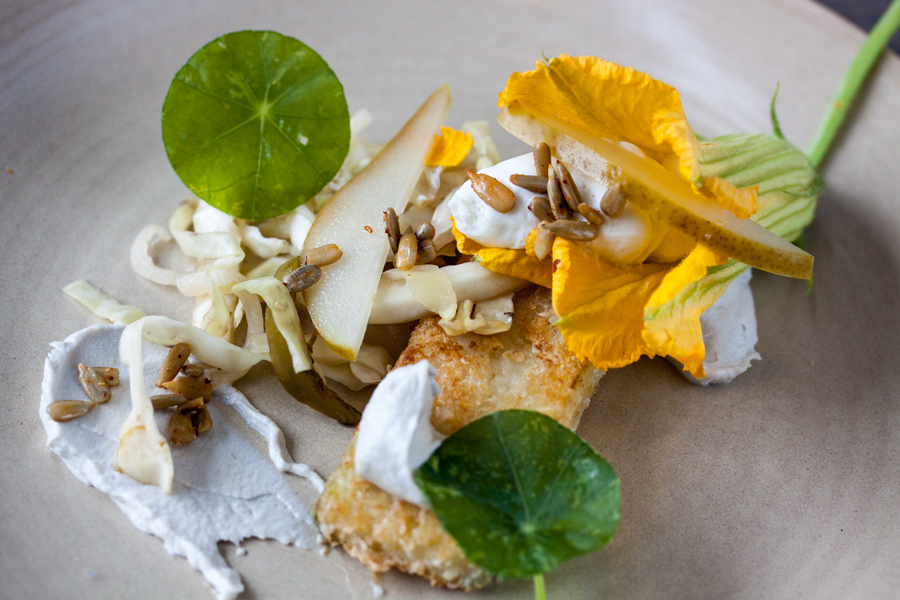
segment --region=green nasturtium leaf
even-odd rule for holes
[[[182,181],[200,198],[235,217],[254,220],[274,217],[288,212],[317,194],[335,176],[349,150],[349,115],[343,89],[335,74],[318,54],[298,40],[270,31],[241,31],[224,35],[205,45],[178,71],[169,89],[162,111],[162,137],[170,161]]]
[[[599,549],[609,541],[617,529],[620,516],[620,485],[612,467],[582,439],[549,417],[534,411],[508,410],[490,414],[465,426],[447,438],[416,474],[417,483],[428,498],[437,517],[470,560],[501,577],[521,577],[547,572],[568,559]]]

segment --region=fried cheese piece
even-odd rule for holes
[[[540,411],[574,430],[604,372],[579,362],[568,349],[562,337],[543,315],[551,309],[549,289],[529,288],[516,295],[514,320],[509,331],[489,336],[470,334],[450,337],[439,327],[437,317],[423,319],[415,329],[396,366],[405,366],[427,358],[437,370],[441,392],[435,399],[431,418],[433,426],[441,433],[448,435],[470,422],[494,411],[516,408]],[[330,543],[340,546],[375,572],[384,572],[392,568],[426,577],[433,585],[470,590],[487,584],[493,579],[489,573],[469,562],[432,512],[398,499],[356,475],[353,461],[354,443],[343,456],[339,467],[329,478],[317,504],[316,515],[321,532]]]

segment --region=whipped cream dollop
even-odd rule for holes
[[[228,565],[216,546],[220,540],[237,543],[246,538],[274,539],[308,549],[316,546],[318,533],[311,515],[280,473],[285,470],[307,478],[319,492],[324,485],[320,477],[305,465],[294,463],[288,455],[280,428],[254,408],[242,394],[229,385],[215,387],[208,408],[214,426],[187,446],[171,448],[175,474],[170,496],[157,486],[142,484],[114,469],[120,431],[132,408],[129,371],[119,360],[119,344],[123,329],[121,325],[95,325],[73,334],[62,342],[54,342],[45,362],[39,413],[48,438],[48,444],[77,478],[107,494],[139,530],[162,538],[167,553],[183,556],[205,577],[219,600],[235,599],[245,588],[238,573]],[[46,412],[51,401],[85,398],[77,379],[77,365],[118,367],[121,384],[111,388],[112,398],[83,417],[66,423],[54,422]],[[269,458],[262,455],[228,423],[225,404],[236,410],[268,442]],[[145,384],[151,390],[168,348],[143,341],[141,352]],[[153,416],[160,431],[166,431],[171,411],[156,411]]]
[[[683,376],[691,382],[701,385],[727,383],[751,367],[751,361],[762,359],[755,349],[758,338],[753,295],[750,287],[751,269],[747,269],[733,281],[719,299],[701,315],[700,320],[706,354],[703,364],[706,377],[698,379],[686,371],[682,371]]]
[[[431,455],[445,438],[433,428],[430,420],[434,398],[441,392],[436,380],[437,370],[427,361],[423,360],[414,364],[393,369],[377,386],[363,412],[359,427],[354,458],[357,475],[393,495],[427,509],[431,505],[413,480],[413,474]]]
[[[527,208],[535,197],[541,195],[512,184],[509,177],[514,174],[536,175],[533,156],[529,153],[499,163],[480,172],[493,177],[512,191],[516,197],[516,203],[509,213],[501,213],[488,206],[475,192],[470,182],[465,182],[449,201],[449,206],[456,228],[467,237],[487,247],[515,249],[524,249],[528,235],[540,222]],[[597,238],[584,244],[604,259],[618,263],[633,263],[643,261],[652,250],[649,246],[653,238],[653,225],[646,212],[627,203],[620,217],[606,219]],[[595,179],[573,166],[566,164],[583,202],[600,212],[602,198],[609,188],[609,184]]]

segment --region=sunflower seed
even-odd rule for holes
[[[432,224],[427,222],[419,226],[419,227],[415,232],[416,237],[420,242],[423,240],[430,240],[434,238],[436,232]]]
[[[544,177],[548,177],[548,173],[551,162],[551,155],[550,150],[547,144],[542,142],[534,147],[533,153],[536,175]]]
[[[334,263],[342,257],[342,252],[338,245],[334,244],[328,244],[312,249],[304,254],[303,265],[314,265],[320,267],[328,266]]]
[[[111,397],[111,392],[103,377],[98,374],[94,369],[83,364],[78,363],[78,380],[81,387],[90,400],[99,404],[107,402]]]
[[[578,207],[578,212],[591,223],[592,223],[598,226],[602,225],[604,221],[602,214],[594,209],[586,203],[581,203]]]
[[[117,368],[107,367],[90,367],[103,381],[107,385],[112,387],[119,386],[120,382],[119,379],[119,371]]]
[[[198,436],[210,430],[212,426],[212,422],[208,411],[205,407],[200,410],[191,414],[191,418],[195,431]]]
[[[548,182],[548,199],[554,219],[568,219],[570,215],[567,207],[564,201],[557,176],[555,172],[551,172]]]
[[[559,237],[572,241],[589,241],[595,239],[599,234],[599,229],[595,224],[578,221],[570,220],[558,220],[554,222],[548,223],[544,227]]]
[[[472,183],[472,187],[475,192],[488,206],[501,213],[507,213],[514,207],[516,200],[515,194],[511,190],[489,175],[474,172],[470,170],[466,169],[466,173]]]
[[[554,238],[554,234],[550,230],[546,228],[548,221],[544,221],[539,225],[534,242],[534,251],[537,259],[542,260],[548,256],[551,252]]]
[[[532,201],[529,207],[534,216],[541,221],[552,221],[554,218],[549,200],[541,196],[537,196]]]
[[[96,406],[97,402],[92,402],[77,400],[67,400],[63,401],[56,401],[49,404],[47,408],[47,412],[54,421],[61,422],[66,422],[81,417],[85,415]]]
[[[187,363],[181,367],[181,372],[189,377],[201,377],[205,373],[205,369],[201,365],[194,363]]]
[[[416,262],[419,258],[419,243],[416,239],[416,234],[412,233],[404,233],[400,240],[400,245],[397,250],[397,254],[394,255],[394,266],[403,271],[407,271],[415,266]]]
[[[187,413],[195,412],[202,409],[205,409],[205,405],[203,397],[199,397],[191,400],[178,406],[178,412]]]
[[[410,232],[403,235],[400,239],[398,250],[395,255],[394,264],[396,268],[403,270],[409,270],[416,264],[418,257],[418,242],[415,234]]]
[[[164,383],[171,381],[175,378],[189,357],[192,349],[189,343],[178,343],[169,350],[168,354],[161,367],[156,383],[157,387],[163,387]]]
[[[437,254],[432,239],[420,239],[418,243],[418,257],[417,264],[425,264],[430,262],[436,258]]]
[[[164,383],[162,387],[175,394],[181,394],[190,399],[201,397],[208,402],[211,398],[212,388],[211,380],[207,378],[180,377],[169,382]]]
[[[615,218],[621,215],[624,209],[626,198],[624,186],[621,182],[609,188],[604,194],[601,200],[601,208],[604,213],[611,218]]]
[[[312,264],[301,266],[285,276],[282,280],[290,293],[295,293],[300,292],[312,286],[321,278],[322,272],[319,266]]]
[[[150,397],[151,402],[155,410],[160,410],[179,406],[185,404],[189,400],[182,394],[163,394],[159,395],[155,395]]]
[[[176,412],[170,419],[168,429],[169,440],[174,444],[179,445],[185,445],[191,443],[196,437],[196,433],[190,416],[184,413]]]
[[[392,251],[396,254],[398,250],[401,235],[398,217],[394,209],[389,207],[383,214],[386,227],[385,231],[389,239]]]
[[[510,176],[510,182],[514,185],[536,193],[546,193],[547,189],[547,177],[542,177],[537,175],[533,176],[520,174],[514,174]]]
[[[570,209],[574,212],[578,212],[578,205],[582,202],[580,194],[568,170],[562,162],[556,160],[555,167],[559,179],[561,190]]]

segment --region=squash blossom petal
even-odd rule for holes
[[[786,141],[765,135],[737,134],[699,142],[686,120],[677,91],[641,72],[592,57],[562,57],[539,63],[534,71],[513,74],[499,98],[500,107],[515,103],[549,114],[589,134],[636,145],[641,151],[690,182],[696,194],[729,210],[739,218],[750,218],[787,240],[794,240],[811,220],[822,182],[804,154]],[[666,355],[679,360],[694,376],[703,377],[704,346],[699,316],[720,297],[729,283],[748,267],[698,243],[682,260],[667,264],[614,265],[579,244],[556,238],[551,256],[539,262],[534,254],[532,234],[525,250],[487,248],[470,240],[453,228],[460,252],[474,255],[482,265],[497,272],[512,275],[552,288],[554,309],[560,318],[555,324],[576,356],[606,370],[627,365],[644,356]]]
[[[717,177],[702,177],[700,165],[700,152],[696,136],[688,123],[676,90],[644,73],[594,57],[573,57],[561,55],[546,63],[538,61],[536,70],[525,73],[515,73],[509,78],[506,88],[499,96],[498,106],[502,108],[516,102],[559,117],[585,132],[619,142],[626,141],[636,145],[647,155],[663,165],[676,165],[679,173],[692,184],[696,192],[730,210],[739,218],[745,218],[756,212],[756,190],[751,188],[740,190]]]
[[[544,287],[550,288],[552,283],[551,270],[552,258],[549,256],[542,260],[537,259],[533,250],[533,237],[530,237],[532,250],[529,255],[527,249],[516,250],[486,247],[468,238],[457,229],[454,224],[452,231],[457,243],[458,250],[464,254],[474,255],[476,261],[489,270],[499,273],[514,276]]]
[[[453,167],[460,164],[473,146],[473,138],[471,133],[459,131],[447,126],[441,126],[441,135],[435,135],[433,144],[426,158],[426,166],[431,167],[441,166],[446,167]]]

